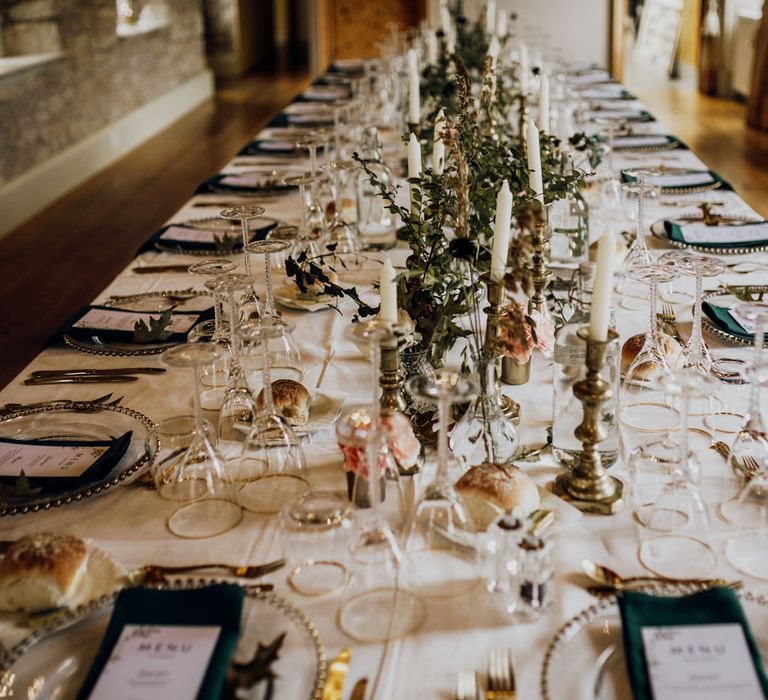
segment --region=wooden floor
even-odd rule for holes
[[[46,337],[77,308],[91,301],[130,260],[138,246],[187,200],[198,183],[215,172],[307,82],[303,74],[271,78],[256,76],[222,86],[215,100],[205,104],[126,157],[69,194],[0,241],[0,386],[8,382],[38,351]],[[675,85],[629,85],[660,120],[733,185],[756,210],[768,219],[768,135],[745,128],[743,119],[744,107],[735,102],[704,97]]]
[[[0,240],[0,387],[6,384],[35,356],[48,335],[78,308],[90,302],[132,258],[137,248],[185,202],[200,182],[213,174],[309,81],[304,74],[275,77],[254,76],[221,85],[215,98],[200,107]]]

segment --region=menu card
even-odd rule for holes
[[[230,175],[222,177],[219,181],[219,185],[223,185],[244,188],[249,188],[260,189],[268,187],[274,187],[280,185],[281,181],[278,177],[270,175]]]
[[[704,185],[715,182],[714,176],[709,171],[695,171],[697,172],[665,174],[646,178],[646,183],[665,187],[680,187]]]
[[[179,226],[169,226],[158,238],[162,240],[169,240],[183,242],[189,242],[209,244],[214,245],[216,237],[221,238],[228,236],[240,236],[239,232],[211,231],[202,230]]]
[[[702,223],[695,223],[679,225],[679,233],[684,242],[699,244],[714,244],[719,245],[730,244],[759,243],[768,239],[768,223],[764,222],[759,223],[716,226],[708,226]]]
[[[133,331],[137,322],[143,320],[148,326],[151,318],[157,318],[158,314],[128,311],[116,308],[100,307],[92,307],[72,325],[72,328],[129,332]],[[187,333],[198,320],[198,316],[193,314],[172,314],[167,329],[174,333]]]
[[[126,624],[123,629],[89,697],[92,700],[164,700],[171,697],[175,700],[195,700],[199,691],[222,628],[215,626],[157,626]]]
[[[111,443],[103,444],[99,446],[79,445],[53,445],[0,440],[0,477],[16,477],[23,471],[28,478],[47,477],[79,477],[110,449]]]
[[[765,700],[750,653],[742,626],[736,623],[641,627],[641,631],[651,688],[654,700],[733,700]]]
[[[655,146],[666,145],[670,143],[669,137],[662,135],[650,135],[642,136],[627,136],[614,138],[614,147],[619,148],[628,148],[648,146]]]

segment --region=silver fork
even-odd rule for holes
[[[511,653],[505,649],[497,649],[490,652],[488,662],[488,688],[486,692],[486,700],[511,700],[516,698],[516,687],[515,676]]]
[[[456,700],[477,700],[477,683],[476,672],[469,670],[461,670],[457,672],[456,683],[456,692],[455,694]]]

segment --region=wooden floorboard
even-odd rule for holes
[[[216,171],[309,82],[304,74],[279,76],[252,76],[219,86],[215,97],[67,195],[0,240],[0,387],[16,375],[38,352],[47,336],[77,309],[93,299],[133,257],[138,247],[188,200],[197,185]]]

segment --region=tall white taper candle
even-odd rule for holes
[[[445,154],[445,144],[442,139],[442,132],[445,126],[444,108],[441,108],[435,121],[433,139],[432,167],[436,174],[442,174],[444,168]]]
[[[539,131],[534,121],[530,118],[527,125],[526,135],[527,155],[530,183],[531,188],[535,194],[535,198],[544,205],[543,182],[539,134]]]
[[[415,49],[408,50],[408,120],[409,124],[418,124],[420,121],[420,91],[418,57]]]
[[[542,73],[540,80],[539,109],[539,122],[541,129],[544,133],[550,133],[550,86],[549,77],[546,73]]]
[[[395,272],[393,266],[389,257],[385,257],[383,263],[380,274],[380,304],[379,319],[384,322],[393,324],[397,322],[397,289],[395,279]]]
[[[592,340],[603,342],[607,339],[607,334],[609,325],[613,284],[615,245],[614,235],[611,229],[607,229],[598,243],[597,260],[591,307],[589,335]]]
[[[497,200],[490,273],[491,280],[498,283],[503,279],[506,267],[511,231],[511,218],[513,198],[507,181],[505,180],[497,195]]]

